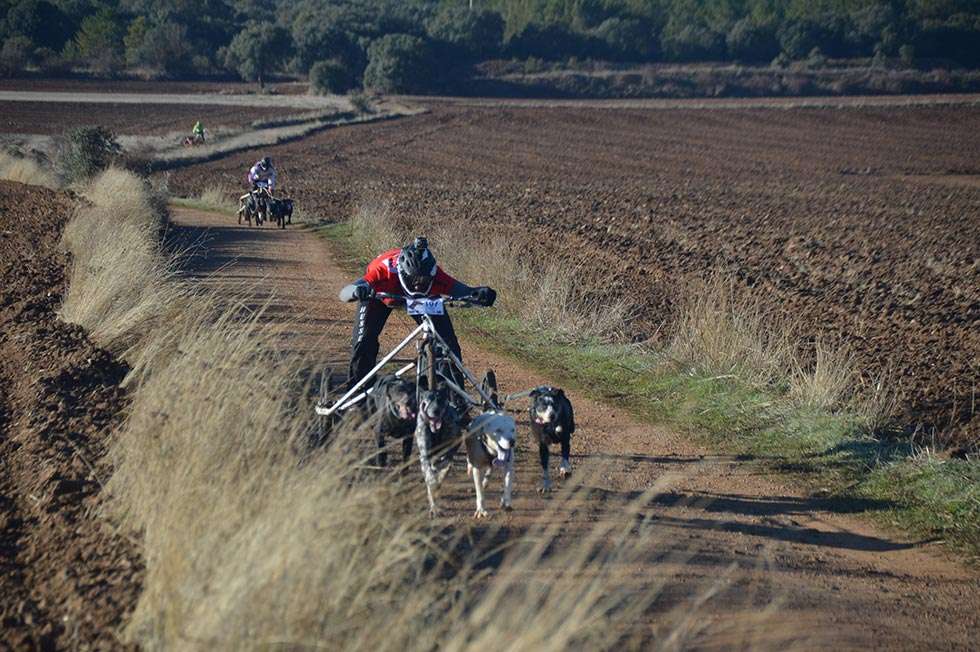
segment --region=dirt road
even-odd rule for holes
[[[705,607],[700,647],[784,649],[793,643],[801,648],[974,649],[980,622],[980,574],[944,557],[938,546],[907,541],[875,529],[853,514],[885,508],[872,502],[835,502],[809,497],[766,476],[750,461],[714,455],[674,433],[639,422],[623,412],[573,392],[578,430],[573,445],[573,464],[589,491],[569,513],[555,513],[547,499],[535,492],[540,477],[525,423],[518,423],[521,442],[514,513],[493,515],[514,536],[537,519],[558,519],[562,524],[559,545],[577,541],[597,520],[622,518],[622,507],[659,480],[669,487],[647,506],[659,528],[643,565],[619,569],[624,581],[642,585],[666,582],[650,626],[661,626],[660,616],[728,575],[718,596]],[[193,267],[195,278],[212,285],[249,283],[257,300],[270,301],[270,318],[292,324],[285,346],[306,351],[328,365],[345,366],[352,309],[336,299],[339,288],[349,280],[322,241],[309,231],[238,228],[228,216],[178,209],[173,216],[184,234],[202,245]],[[548,381],[561,385],[561,378],[544,378],[510,361],[473,348],[464,332],[461,337],[467,362],[476,369],[493,366],[505,392]],[[455,525],[466,526],[473,508],[472,493],[463,473],[457,473],[440,497]],[[404,321],[391,321],[389,341],[407,330]]]
[[[278,163],[281,185],[307,214],[342,221],[359,207],[386,206],[402,225],[465,224],[483,239],[501,237],[519,244],[527,261],[583,258],[585,270],[628,301],[641,296],[630,330],[640,340],[670,331],[681,288],[718,272],[732,280],[738,293],[763,305],[773,318],[795,328],[800,341],[825,341],[851,350],[867,384],[882,381],[895,398],[897,426],[955,448],[980,442],[980,412],[974,411],[980,382],[980,174],[975,153],[980,150],[980,108],[970,106],[694,110],[690,109],[502,108],[435,105],[428,114],[390,122],[335,130],[264,151]],[[237,187],[256,153],[248,152],[173,172],[169,188],[190,197],[210,186]]]

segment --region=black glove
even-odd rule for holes
[[[369,285],[363,284],[356,284],[353,290],[353,297],[358,300],[365,301],[374,297],[374,291]]]
[[[487,307],[493,306],[497,296],[496,292],[492,288],[484,286],[474,288],[473,296],[476,302]]]

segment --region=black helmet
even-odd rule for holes
[[[272,161],[270,157],[267,156],[262,159],[262,163],[263,167],[269,167],[272,165]]]
[[[423,237],[416,237],[413,243],[402,248],[397,260],[397,270],[400,282],[404,290],[411,295],[425,295],[430,291],[436,272],[436,260],[428,248],[427,240]]]

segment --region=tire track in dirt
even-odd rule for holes
[[[853,514],[888,507],[868,501],[835,502],[809,496],[770,477],[749,461],[714,454],[677,434],[636,421],[621,410],[593,402],[578,392],[569,392],[576,406],[577,433],[573,445],[573,464],[587,491],[570,512],[557,514],[535,490],[540,477],[526,423],[519,423],[520,451],[514,513],[494,513],[495,521],[515,536],[538,518],[561,524],[558,545],[574,544],[597,520],[620,519],[625,505],[659,480],[668,487],[646,507],[658,527],[644,564],[614,569],[628,587],[664,584],[649,625],[660,628],[671,610],[727,575],[719,596],[704,609],[699,647],[784,649],[792,644],[805,648],[971,649],[980,623],[980,575],[944,557],[941,550],[878,531]],[[201,244],[191,263],[192,278],[211,287],[232,288],[248,283],[256,306],[267,302],[269,319],[290,324],[283,346],[308,353],[323,365],[345,368],[353,310],[336,299],[339,288],[351,279],[332,258],[329,247],[308,230],[241,229],[227,216],[177,208],[173,217],[183,236]],[[465,357],[472,368],[494,367],[505,393],[548,381],[561,385],[561,378],[543,378],[510,360],[475,349],[461,332]],[[455,471],[439,499],[452,527],[470,527],[473,504],[472,490],[463,472]],[[392,318],[387,334],[389,344],[408,330],[405,320]],[[491,488],[490,501],[500,495],[498,477]]]

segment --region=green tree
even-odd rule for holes
[[[503,18],[497,12],[478,10],[469,11],[466,7],[448,5],[426,23],[427,34],[434,40],[449,45],[455,52],[472,59],[486,58],[496,55],[500,52],[503,40],[504,26]]]
[[[373,42],[368,49],[368,64],[363,79],[365,88],[388,93],[406,92],[411,93],[425,92],[434,86],[434,62],[428,44],[420,38],[404,34],[389,34]]]
[[[734,23],[726,38],[727,47],[730,56],[738,60],[756,62],[770,62],[780,51],[780,45],[772,24],[766,23],[761,24],[747,17],[741,19]]]
[[[21,71],[29,64],[34,52],[34,45],[28,37],[21,35],[15,35],[6,39],[0,49],[0,73],[7,76],[11,76]]]
[[[250,23],[234,37],[225,52],[225,65],[234,70],[244,79],[250,81],[258,81],[260,87],[264,87],[265,78],[270,71],[280,68],[290,53],[292,43],[289,33],[281,27],[267,23]]]
[[[313,91],[318,94],[339,94],[346,93],[354,88],[357,80],[350,69],[341,61],[334,59],[314,63],[309,69],[309,80]]]
[[[97,73],[112,73],[117,71],[121,68],[123,60],[123,43],[124,31],[116,14],[108,8],[102,8],[96,14],[86,17],[82,22],[79,30],[74,39],[75,51],[80,62],[87,65]]]
[[[131,66],[137,66],[141,64],[143,55],[142,48],[149,30],[148,22],[144,16],[138,16],[129,24],[126,34],[123,39],[124,43],[125,55],[126,63]]]
[[[313,20],[310,14],[302,14],[293,24],[292,34],[295,53],[292,64],[293,69],[301,73],[307,73],[315,62],[336,59],[360,75],[366,64],[366,55],[351,36],[320,16]]]
[[[11,3],[6,15],[6,29],[11,34],[20,34],[30,39],[36,46],[60,50],[72,36],[74,32],[74,26],[68,15],[54,3],[43,0],[23,0]]]
[[[656,57],[658,51],[657,42],[652,25],[638,19],[613,17],[603,21],[592,33],[597,38],[605,44],[608,56],[614,59],[626,61],[649,60]]]
[[[144,66],[152,70],[173,75],[189,72],[193,69],[192,61],[195,51],[187,36],[187,31],[185,27],[171,20],[165,20],[158,24],[149,25],[142,16],[132,22],[125,38],[127,63],[136,66]]]

